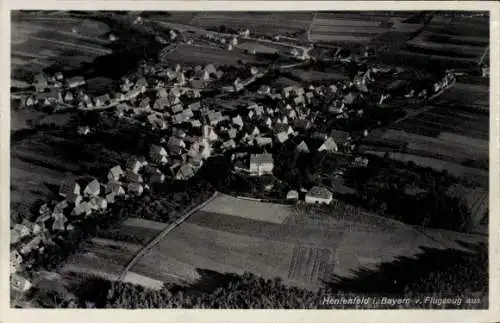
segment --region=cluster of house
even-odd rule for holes
[[[74,226],[72,223],[86,217],[100,213],[107,209],[108,205],[114,203],[117,197],[127,198],[140,195],[147,189],[151,183],[160,183],[165,180],[165,176],[159,168],[166,163],[168,154],[162,146],[152,145],[150,149],[150,162],[144,157],[131,156],[127,161],[124,169],[119,165],[112,167],[102,183],[95,179],[87,181],[84,186],[82,181],[67,177],[59,187],[59,200],[43,204],[39,209],[37,218],[33,221],[26,220],[14,225],[10,232],[11,239],[10,266],[12,288],[23,291],[31,285],[21,270],[26,266],[26,261],[33,252],[43,253],[47,244],[53,243],[51,237],[61,232],[73,230]]]
[[[77,76],[65,79],[63,74],[61,72],[57,72],[52,76],[48,76],[42,73],[35,75],[32,84],[36,91],[31,95],[27,96],[24,101],[24,106],[48,106],[56,104],[61,104],[65,103],[70,104],[75,101],[75,96],[79,88],[86,83],[85,79],[81,76]]]

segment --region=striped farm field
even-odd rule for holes
[[[294,249],[288,275],[289,279],[297,280],[312,281],[310,282],[320,281],[326,278],[331,269],[332,252],[330,249],[314,248],[305,246],[297,245]]]
[[[401,153],[397,152],[388,152],[391,159],[407,162],[411,161],[423,167],[429,167],[438,171],[446,171],[455,176],[463,178],[484,187],[488,187],[489,174],[487,170],[464,166],[454,162],[451,162],[441,159],[412,154]],[[367,150],[366,153],[382,157],[387,153],[384,151],[379,151]]]
[[[256,58],[253,56],[244,54],[240,51],[230,51],[215,47],[198,45],[181,44],[174,50],[165,55],[163,59],[167,62],[177,62],[181,61],[186,64],[195,65],[199,65],[214,64],[215,66],[228,65],[237,65],[239,60],[243,60],[249,62],[255,62]]]
[[[229,215],[241,217],[249,219],[280,224],[283,223],[290,214],[291,210],[291,206],[271,203],[264,203],[257,201],[247,200],[234,197],[222,193],[217,199],[200,210],[202,212],[212,212],[224,215]]]
[[[89,246],[85,247],[82,251],[70,257],[61,270],[63,272],[74,272],[92,274],[98,276],[115,280],[119,276],[125,265],[139,250],[142,245],[127,242],[101,238],[93,238]]]
[[[107,25],[91,20],[67,17],[63,14],[55,15],[37,15],[18,11],[12,13],[11,30],[11,53],[13,78],[17,77],[15,72],[36,73],[55,63],[61,64],[65,68],[73,68],[78,67],[85,62],[90,62],[100,56],[110,54],[111,50],[107,48],[109,41],[103,37],[110,29]]]
[[[252,33],[261,34],[267,34],[271,35],[292,33],[305,31],[309,26],[312,20],[313,12],[233,12],[229,13],[221,12],[200,12],[190,22],[190,24],[196,26],[204,28],[217,28],[223,25],[229,28],[236,29],[249,29]]]
[[[449,64],[458,63],[470,63],[472,64],[481,62],[486,58],[489,46],[489,24],[488,19],[460,18],[454,18],[435,15],[430,22],[418,36],[408,41],[405,48],[398,54],[403,56],[412,54],[418,56],[427,55],[429,59],[443,61]]]
[[[361,14],[352,14],[349,16],[339,15],[335,13],[317,13],[309,29],[309,40],[314,42],[365,43],[369,42],[376,37],[391,30],[389,27],[382,26],[382,22],[386,20],[386,17],[374,15],[365,16]]]
[[[352,217],[350,222],[330,217],[328,225],[304,221],[296,222],[288,220],[284,223],[270,222],[277,209],[264,203],[260,206],[251,205],[252,212],[267,213],[267,215],[251,216],[245,215],[244,203],[251,202],[244,200],[240,201],[221,194],[202,209],[198,211],[149,249],[131,269],[130,274],[124,279],[147,286],[157,285],[161,282],[188,284],[203,279],[205,270],[223,273],[241,273],[248,271],[268,279],[281,277],[286,284],[315,290],[322,285],[322,281],[334,274],[349,276],[356,270],[370,266],[376,267],[381,262],[390,261],[399,256],[412,256],[421,252],[421,247],[450,248],[462,248],[455,240],[456,236],[448,239],[434,236],[431,230],[424,234],[408,225],[382,218],[379,220],[388,222],[386,228],[381,224],[375,226],[365,223],[369,217],[364,216]]]

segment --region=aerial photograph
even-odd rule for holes
[[[107,11],[19,10],[10,12],[10,308],[159,309],[489,309],[488,239],[489,235],[490,15],[486,11]]]

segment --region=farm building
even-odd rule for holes
[[[333,201],[333,196],[331,192],[325,188],[323,187],[316,186],[312,188],[306,193],[305,200],[305,202],[311,204],[329,204]]]
[[[286,199],[289,201],[297,201],[299,198],[299,193],[295,190],[290,190],[287,194]]]
[[[268,153],[262,154],[250,154],[250,161],[249,170],[251,175],[257,176],[261,176],[265,174],[272,174],[274,166],[274,161],[272,155]]]

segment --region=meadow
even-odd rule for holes
[[[266,209],[266,204],[221,195],[196,213],[180,226],[175,229],[145,254],[126,276],[127,281],[133,282],[133,277],[146,277],[155,281],[183,284],[194,283],[201,279],[203,270],[210,270],[222,273],[241,273],[249,271],[265,278],[281,277],[285,284],[315,290],[333,275],[350,277],[357,268],[374,268],[382,262],[389,261],[400,255],[414,256],[420,252],[419,247],[425,246],[441,248],[462,248],[454,240],[436,231],[426,230],[426,234],[408,225],[363,213],[345,217],[340,207],[332,216],[326,215],[321,219],[301,216],[294,211],[293,207],[272,205]],[[144,279],[137,279],[136,284],[145,284]],[[464,239],[482,239],[465,235]],[[246,208],[255,212],[245,212]],[[287,214],[282,223],[278,223]]]
[[[470,65],[482,62],[485,58],[487,61],[487,55],[489,43],[489,24],[487,18],[446,17],[435,15],[427,26],[415,37],[409,40],[397,55],[401,57],[418,57],[426,60],[437,61],[450,65],[457,64],[468,64]]]
[[[313,12],[231,12],[231,14],[227,14],[223,12],[203,12],[196,15],[190,22],[191,25],[209,29],[212,28],[217,28],[223,25],[228,28],[237,30],[244,29],[249,29],[252,33],[262,35],[288,35],[300,32],[304,32],[309,26],[312,20]]]
[[[11,26],[11,62],[12,78],[23,80],[29,75],[35,74],[53,65],[59,66],[63,72],[78,68],[84,63],[89,63],[98,57],[113,53],[108,47],[109,42],[105,35],[111,30],[106,24],[87,19],[74,18],[62,13],[53,13],[42,16],[38,16],[24,12],[13,12]]]
[[[239,65],[238,61],[243,61],[251,63],[256,62],[256,58],[250,55],[246,55],[237,50],[233,51],[229,51],[218,47],[203,45],[196,45],[182,44],[175,49],[163,57],[163,59],[171,64],[181,62],[188,65],[200,65],[213,64],[214,66],[231,65]]]

